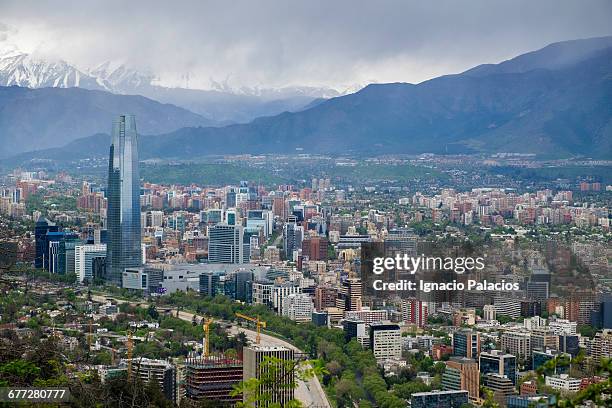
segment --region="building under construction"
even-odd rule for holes
[[[222,355],[217,355],[199,358],[190,358],[185,361],[184,376],[185,397],[193,401],[210,400],[233,405],[242,400],[242,395],[231,396],[234,386],[241,382],[243,378],[243,363],[238,360],[226,357]]]

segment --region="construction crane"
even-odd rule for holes
[[[259,315],[255,318],[239,313],[236,313],[236,317],[237,316],[246,320],[256,323],[256,344],[260,344],[260,332],[262,327],[266,329],[266,322],[261,320],[259,316]]]
[[[90,317],[89,324],[89,330],[88,341],[88,345],[89,351],[91,351],[93,335],[93,317]]]
[[[131,377],[132,371],[132,360],[131,362],[132,356],[132,349],[133,345],[132,332],[128,331],[127,347],[128,373],[128,381]]]
[[[209,350],[210,328],[210,324],[214,321],[212,320],[214,319],[210,318],[206,320],[204,318],[203,323],[203,328],[205,333],[204,352],[204,356],[207,357],[209,356]]]

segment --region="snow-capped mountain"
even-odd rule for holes
[[[5,47],[0,53],[0,86],[10,86],[14,85],[30,88],[67,88],[76,87],[93,90],[101,90],[124,95],[141,95],[163,103],[170,103],[204,116],[213,123],[225,124],[229,123],[248,122],[258,117],[275,115],[287,111],[298,111],[311,104],[315,100],[328,99],[357,91],[354,87],[341,91],[324,87],[292,86],[275,89],[257,86],[251,87],[233,87],[226,81],[216,81],[211,78],[209,90],[162,86],[159,78],[152,73],[135,70],[123,64],[112,62],[105,62],[93,68],[81,68],[60,59],[55,60],[25,53],[13,47],[9,48]]]
[[[108,90],[104,83],[62,60],[51,61],[33,56],[29,54],[23,53],[14,48],[10,48],[0,52],[0,86],[10,86],[14,85],[31,88],[57,87],[62,88],[77,87],[81,87],[89,89]]]
[[[21,52],[12,46],[11,48],[0,50],[0,86],[10,86],[14,85],[36,89],[49,87],[58,88],[64,88],[77,87],[94,90],[103,90],[119,94],[128,94],[137,93],[150,86],[155,76],[149,74],[145,74],[129,68],[124,65],[108,62],[102,64],[92,69],[81,69],[63,60],[52,60]]]
[[[61,59],[55,61],[22,52],[12,46],[0,51],[0,86],[7,86],[15,85],[32,88],[53,87],[77,87],[106,90],[115,93],[124,94],[144,91],[153,86],[158,87],[160,81],[153,73],[138,71],[119,63],[108,61],[89,69],[80,68]],[[358,91],[363,86],[350,86],[345,89],[340,90],[324,87],[302,86],[289,86],[278,88],[233,86],[226,81],[217,81],[211,78],[208,91],[239,95],[260,97],[267,100],[298,97],[323,98],[327,99]]]
[[[144,73],[131,69],[124,65],[108,61],[103,63],[91,70],[87,71],[89,75],[96,78],[107,86],[111,90],[116,93],[133,93],[144,89],[150,87],[155,79],[155,75],[148,73]]]
[[[247,87],[245,86],[235,87],[231,85],[226,81],[221,82],[210,79],[210,89],[218,92],[229,93],[238,95],[253,96],[269,99],[276,99],[300,96],[304,97],[321,98],[327,99],[354,92],[351,87],[347,90],[339,91],[335,89],[323,87],[297,86],[289,86],[278,88],[270,88],[257,86]]]

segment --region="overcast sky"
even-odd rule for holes
[[[257,1],[200,1],[47,1],[0,0],[0,47],[14,44],[25,51],[66,60],[81,67],[90,67],[107,60],[123,62],[132,67],[157,73],[164,84],[185,86],[184,77],[189,74],[191,87],[207,88],[212,80],[236,86],[279,87],[293,85],[326,86],[338,89],[373,82],[418,82],[443,74],[459,72],[478,64],[498,62],[557,41],[598,36],[612,35],[612,0],[595,0],[419,1]]]

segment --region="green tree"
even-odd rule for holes
[[[400,384],[395,384],[392,389],[395,395],[403,399],[408,400],[410,399],[412,394],[414,393],[431,391],[431,387],[421,381],[413,381],[409,382]]]
[[[41,375],[41,369],[32,362],[21,359],[17,359],[4,364],[0,368],[0,382],[4,384],[4,386],[21,386],[32,385],[37,378]]]
[[[594,327],[589,325],[579,325],[577,329],[580,334],[585,337],[592,338],[594,337],[597,331],[598,330]]]
[[[306,381],[316,375],[323,374],[325,371],[316,361],[304,361],[286,360],[275,357],[265,356],[258,369],[260,374],[258,378],[254,377],[242,382],[236,386],[232,394],[234,396],[242,395],[245,402],[239,402],[236,406],[243,407],[250,407],[254,405],[261,405],[272,408],[281,408],[280,400],[282,395],[288,390],[292,390],[296,389],[299,381]],[[287,407],[291,408],[302,407],[301,401],[294,399],[283,405],[283,408]]]

